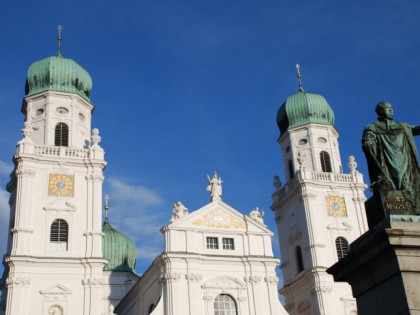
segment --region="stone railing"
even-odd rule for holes
[[[35,145],[34,148],[34,154],[36,155],[56,157],[63,157],[70,158],[83,159],[90,158],[90,150],[88,149],[82,149],[65,147],[53,146],[43,146]]]
[[[348,183],[361,184],[365,185],[363,181],[363,176],[360,172],[355,172],[348,174],[325,172],[319,172],[300,170],[295,173],[295,176],[280,189],[275,191],[272,195],[273,204],[283,199],[287,194],[291,190],[300,182],[305,181],[314,181],[328,183]]]

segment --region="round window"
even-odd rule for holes
[[[308,140],[304,138],[302,139],[300,139],[298,143],[301,147],[302,146],[306,144],[307,144]]]
[[[57,113],[62,114],[66,114],[70,111],[66,108],[64,107],[59,107],[56,109]]]
[[[44,109],[42,108],[40,108],[36,110],[35,114],[36,116],[40,116],[44,113]]]
[[[319,143],[323,144],[327,143],[327,139],[323,137],[319,137],[318,140]]]

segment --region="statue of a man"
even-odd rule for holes
[[[375,110],[378,115],[378,122],[367,125],[363,133],[362,144],[367,160],[372,189],[374,192],[385,191],[400,191],[408,201],[410,201],[415,209],[420,208],[420,204],[415,200],[420,198],[420,170],[418,156],[414,139],[414,136],[420,135],[420,126],[415,127],[405,123],[393,122],[393,109],[391,104],[387,102],[381,102],[376,106]]]
[[[218,178],[217,172],[214,172],[214,174],[212,178],[210,179],[208,176],[208,180],[207,191],[209,191],[211,196],[211,201],[220,200],[221,200],[222,194],[222,180],[219,176]]]

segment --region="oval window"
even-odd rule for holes
[[[36,116],[40,116],[44,113],[44,109],[42,108],[40,108],[36,110],[35,114]]]
[[[56,109],[57,113],[62,114],[66,114],[70,111],[66,108],[64,107],[59,107]]]
[[[318,140],[319,143],[323,144],[327,143],[327,139],[326,139],[323,137],[319,137]]]
[[[300,139],[298,143],[300,146],[307,144],[308,140],[304,138],[302,139]]]
[[[79,113],[79,117],[83,122],[85,119],[85,115],[83,113]]]

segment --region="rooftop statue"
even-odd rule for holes
[[[375,109],[378,116],[378,121],[366,126],[363,133],[362,144],[362,148],[365,153],[368,165],[371,187],[377,200],[379,199],[386,214],[420,214],[420,170],[417,150],[413,136],[420,135],[420,126],[413,126],[406,123],[396,122],[393,121],[393,109],[391,104],[387,102],[380,102]]]
[[[218,176],[216,171],[215,171],[213,176],[210,180],[210,178],[207,174],[208,180],[207,191],[210,192],[211,197],[211,201],[221,200],[222,194],[222,179],[219,177]]]

